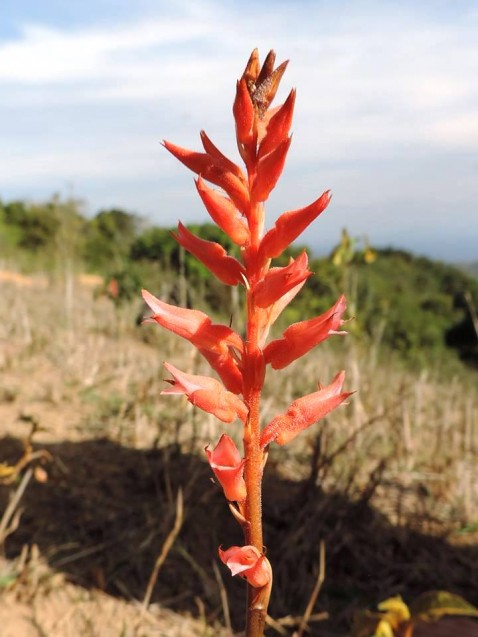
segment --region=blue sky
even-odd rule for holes
[[[328,210],[307,232],[305,239],[320,254],[337,242],[342,226],[355,236],[368,235],[373,245],[393,245],[447,260],[478,260],[478,229],[478,3],[472,2],[305,1],[279,2],[104,0],[69,2],[62,0],[2,0],[0,39],[0,198],[42,200],[57,192],[82,198],[90,215],[105,207],[120,206],[163,225],[208,219],[193,188],[192,174],[175,162],[159,144],[163,138],[191,148],[199,148],[199,130],[204,128],[221,149],[237,159],[231,110],[235,86],[251,50],[257,45],[263,56],[274,47],[279,60],[290,59],[279,100],[295,85],[298,91],[292,146],[282,180],[268,203],[268,226],[282,211],[303,206],[330,187],[335,195]]]

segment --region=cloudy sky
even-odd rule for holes
[[[269,225],[281,211],[306,205],[328,187],[335,193],[330,208],[306,234],[307,242],[322,254],[338,240],[342,226],[355,236],[368,235],[373,245],[392,245],[448,260],[478,260],[478,4],[476,0],[434,1],[297,0],[291,1],[163,0],[1,0],[0,35],[0,198],[42,200],[57,192],[83,199],[88,214],[113,205],[148,217],[155,223],[174,225],[180,217],[184,222],[208,219],[193,189],[192,174],[180,165],[159,145],[163,138],[191,148],[199,148],[199,130],[203,127],[216,144],[236,159],[231,108],[235,86],[251,50],[258,46],[263,57],[273,47],[279,60],[291,59],[278,98],[283,99],[292,85],[298,89],[293,141],[284,175],[268,205]]]

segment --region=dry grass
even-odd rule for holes
[[[224,591],[212,565],[217,545],[241,540],[219,492],[211,483],[202,449],[220,436],[221,426],[179,399],[160,397],[163,360],[170,360],[183,369],[206,373],[207,367],[187,345],[152,326],[134,327],[138,305],[116,311],[108,299],[94,299],[90,290],[77,287],[68,305],[61,287],[19,289],[10,283],[2,283],[0,302],[0,416],[2,441],[0,461],[16,462],[22,453],[21,440],[36,422],[36,447],[52,455],[47,483],[30,482],[20,504],[24,510],[17,530],[5,541],[10,568],[20,557],[24,546],[38,545],[38,560],[47,565],[51,577],[59,574],[69,582],[51,591],[30,576],[21,580],[35,583],[26,603],[40,611],[52,609],[40,622],[45,635],[69,635],[54,627],[65,612],[90,623],[76,625],[78,635],[219,635],[225,612]],[[324,345],[285,373],[270,373],[262,414],[266,421],[293,398],[313,390],[317,381],[328,382],[340,367],[349,371],[349,388],[360,390],[347,408],[337,410],[326,424],[271,455],[264,489],[266,538],[276,573],[271,610],[273,617],[296,616],[299,624],[320,571],[319,546],[324,540],[327,575],[312,614],[327,610],[332,620],[312,625],[311,635],[343,634],[355,610],[396,593],[410,596],[431,588],[450,588],[478,604],[478,555],[475,547],[478,516],[478,404],[472,375],[448,379],[440,369],[412,372],[383,361],[377,355],[341,341]],[[141,615],[138,603],[143,600],[152,570],[174,525],[178,489],[184,494],[184,522],[160,569],[148,616]],[[241,624],[243,590],[240,584],[224,576],[234,627]],[[7,594],[23,605],[19,574],[16,570]],[[14,486],[1,489],[4,506]],[[0,616],[7,623],[8,611],[3,603]],[[110,616],[108,633],[100,621]],[[281,624],[288,635],[298,628]]]

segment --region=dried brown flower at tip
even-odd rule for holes
[[[252,52],[247,63],[244,71],[242,76],[246,81],[247,85],[251,84],[251,83],[255,85],[260,72],[260,68],[259,53],[256,47]]]
[[[256,81],[257,87],[263,82],[273,73],[276,55],[274,50],[270,50],[266,57]]]
[[[263,117],[273,100],[276,94],[281,79],[288,64],[288,60],[284,61],[274,71],[274,65],[276,57],[275,53],[272,49],[268,54],[261,68],[260,66],[258,50],[256,47],[251,54],[242,77],[244,78],[255,109],[261,119]]]

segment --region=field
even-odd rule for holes
[[[241,627],[245,589],[218,564],[217,547],[241,540],[205,461],[203,447],[217,440],[222,430],[217,423],[178,398],[161,396],[164,360],[195,373],[206,373],[206,364],[183,342],[153,326],[134,324],[140,301],[118,307],[75,278],[56,282],[40,279],[3,281],[0,285],[0,462],[13,466],[24,457],[26,464],[9,478],[6,465],[0,495],[4,514],[0,537],[5,551],[0,566],[2,636],[94,637],[227,635]],[[320,347],[287,371],[270,373],[262,409],[265,423],[295,397],[315,389],[318,380],[328,383],[338,368],[348,370],[347,389],[358,390],[347,407],[337,409],[329,419],[286,448],[273,450],[267,467],[264,491],[265,535],[276,578],[269,614],[278,622],[267,633],[291,635],[303,615],[321,571],[325,576],[313,612],[310,635],[347,635],[354,613],[398,593],[408,600],[427,590],[447,589],[478,605],[478,402],[475,371],[450,372],[438,366],[413,370],[374,345],[366,348],[351,336]],[[153,567],[159,556],[161,562],[149,605],[144,601]],[[6,506],[16,494],[18,507]]]

